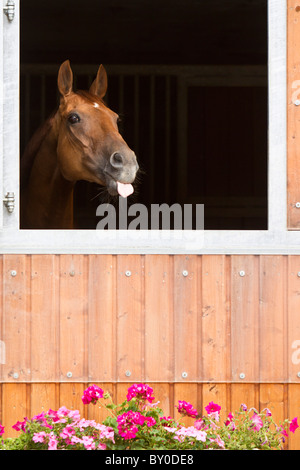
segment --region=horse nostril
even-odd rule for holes
[[[113,167],[118,169],[123,167],[123,158],[121,154],[117,152],[116,152],[112,154],[110,158],[110,162]]]

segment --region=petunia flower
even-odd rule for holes
[[[258,414],[254,413],[252,417],[251,416],[251,420],[254,425],[252,428],[253,430],[258,431],[263,427],[263,422],[261,418]]]
[[[43,431],[42,432],[34,433],[32,438],[33,442],[38,443],[42,443],[44,442],[47,435],[47,433]]]
[[[299,426],[297,422],[297,417],[293,418],[290,424],[289,429],[293,434],[295,431]]]
[[[12,427],[13,429],[17,431],[21,431],[21,429],[24,433],[26,430],[26,424],[28,421],[27,417],[25,417],[23,422],[17,421]]]

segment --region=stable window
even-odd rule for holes
[[[286,232],[285,50],[286,13],[285,2],[277,2],[276,7],[264,0],[248,1],[166,1],[156,4],[147,1],[111,2],[91,2],[83,6],[81,1],[63,2],[54,1],[47,5],[28,0],[22,3],[15,1],[15,16],[13,20],[3,17],[3,124],[3,191],[8,206],[11,202],[9,193],[15,193],[15,210],[11,212],[3,209],[2,251],[97,252],[186,252],[273,251],[285,249],[297,236]],[[204,205],[204,231],[190,230],[96,230],[98,204],[107,201],[99,198],[99,186],[81,181],[76,186],[74,205],[77,229],[69,231],[61,230],[34,231],[21,229],[19,214],[19,157],[33,132],[58,104],[57,75],[59,65],[66,59],[70,59],[77,88],[86,89],[91,83],[101,62],[105,65],[108,75],[107,105],[122,116],[121,133],[137,155],[142,171],[138,188],[128,205],[139,203],[149,208],[154,204]],[[20,115],[18,110],[20,74]],[[281,41],[271,40],[280,36]]]

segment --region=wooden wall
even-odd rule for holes
[[[300,108],[299,104],[300,96],[300,50],[299,46],[300,40],[300,8],[299,3],[294,0],[287,0],[287,39],[288,43],[287,52],[287,178],[287,211],[288,215],[287,222],[288,229],[293,230],[299,230],[300,226],[300,208],[298,204],[300,201],[300,167],[299,152],[300,130],[300,122],[299,118]]]
[[[45,409],[65,406],[79,409],[84,416],[103,417],[102,412],[95,407],[83,407],[80,396],[88,383],[98,383],[105,389],[111,390],[116,401],[124,400],[128,383],[142,381],[151,384],[166,413],[175,414],[174,406],[178,399],[190,401],[201,410],[210,400],[217,400],[224,413],[237,409],[241,403],[259,408],[270,407],[277,419],[299,415],[300,390],[298,373],[300,369],[296,347],[300,338],[300,322],[298,313],[300,306],[300,256],[211,255],[2,255],[0,269],[2,279],[0,325],[0,339],[5,346],[5,354],[1,353],[0,420],[6,427],[7,435],[15,435],[10,426],[25,416],[29,417]],[[300,447],[300,438],[296,434],[290,441],[290,447]]]

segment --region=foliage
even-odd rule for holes
[[[292,421],[286,420],[280,424],[276,424],[269,409],[259,412],[253,408],[249,409],[243,404],[237,412],[229,414],[225,422],[221,422],[220,417],[221,406],[211,401],[205,408],[205,414],[201,417],[191,403],[179,400],[177,407],[180,416],[193,418],[193,425],[187,427],[179,420],[164,416],[163,410],[154,402],[153,389],[145,384],[133,384],[128,390],[126,400],[118,405],[114,404],[110,395],[95,385],[90,386],[84,392],[82,400],[85,405],[102,405],[110,414],[101,424],[94,421],[81,418],[79,412],[62,407],[55,411],[50,409],[30,419],[26,418],[12,427],[21,433],[17,438],[5,438],[0,443],[0,450],[56,450],[60,449],[71,450],[154,450],[179,450],[228,449],[232,450],[259,449],[282,449],[289,431],[294,433],[298,426],[296,417]],[[0,424],[0,436],[4,434],[4,428]]]

